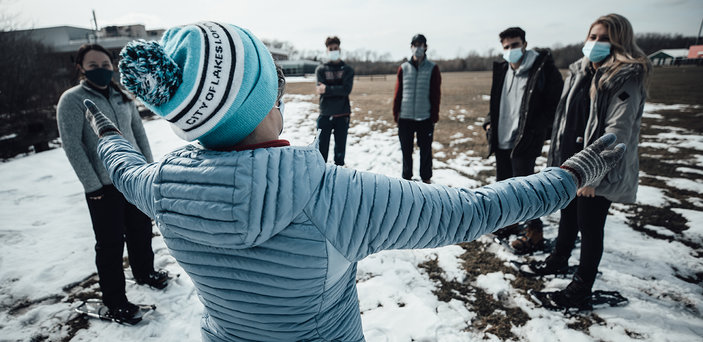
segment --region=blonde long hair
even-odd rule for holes
[[[644,72],[643,81],[645,81],[651,69],[651,63],[640,47],[636,43],[633,29],[631,23],[621,15],[612,13],[600,17],[592,23],[588,31],[586,41],[593,27],[598,24],[603,25],[607,30],[611,46],[611,54],[601,66],[605,68],[604,76],[600,79],[597,85],[593,84],[591,91],[591,96],[595,95],[596,90],[601,88],[608,82],[625,66],[629,64],[638,64],[642,66]]]

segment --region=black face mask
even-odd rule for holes
[[[108,85],[112,79],[113,74],[113,70],[110,70],[102,68],[97,68],[91,70],[85,71],[85,75],[88,80],[94,84],[100,87],[104,87]]]

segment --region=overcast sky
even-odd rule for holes
[[[470,0],[408,0],[300,1],[290,0],[276,1],[254,0],[245,1],[179,0],[162,1],[128,0],[97,1],[75,0],[0,0],[1,14],[10,17],[17,28],[38,28],[64,25],[91,28],[91,10],[95,10],[99,27],[111,25],[144,24],[147,29],[164,28],[206,20],[222,21],[247,28],[260,38],[289,41],[299,50],[321,50],[326,36],[337,35],[341,38],[343,50],[367,49],[381,53],[390,53],[393,59],[399,59],[410,54],[409,47],[411,37],[416,33],[424,33],[428,39],[429,56],[448,58],[463,56],[472,51],[484,54],[491,49],[499,49],[497,34],[509,26],[519,26],[526,30],[529,47],[551,47],[583,41],[590,25],[598,16],[609,13],[619,13],[629,18],[636,32],[677,33],[695,37],[703,18],[703,0],[593,0],[576,2],[564,0],[497,0],[474,1]]]

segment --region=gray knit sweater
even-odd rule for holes
[[[90,193],[112,183],[104,166],[97,154],[97,147],[98,139],[85,117],[84,99],[91,99],[109,119],[113,121],[128,141],[145,156],[148,162],[152,162],[153,158],[147,137],[134,101],[124,102],[121,93],[110,87],[109,100],[83,82],[80,84],[64,92],[59,100],[57,108],[57,121],[62,144],[69,161],[82,184],[86,193]]]

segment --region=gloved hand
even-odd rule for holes
[[[87,108],[85,113],[86,117],[94,131],[99,138],[109,135],[122,134],[119,130],[110,119],[105,116],[98,108],[93,101],[85,98],[84,104]]]
[[[587,147],[564,162],[560,167],[570,172],[576,180],[579,188],[590,185],[599,180],[609,171],[613,168],[622,157],[626,149],[625,144],[621,143],[611,149],[605,150],[616,141],[616,136],[612,133],[607,133],[598,139],[592,144]]]

